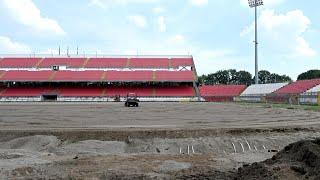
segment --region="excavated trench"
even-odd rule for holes
[[[219,172],[233,172],[244,164],[263,161],[269,158],[289,144],[301,140],[320,138],[320,134],[317,130],[294,128],[279,128],[277,129],[233,129],[217,130],[213,129],[185,130],[159,130],[155,131],[149,130],[126,130],[120,131],[92,130],[22,131],[1,131],[0,152],[0,177],[4,178],[15,177],[26,177],[39,178],[50,171],[62,171],[61,178],[68,177],[71,169],[78,167],[80,172],[84,165],[80,165],[68,166],[79,158],[87,162],[84,164],[93,164],[97,169],[87,172],[88,177],[94,174],[100,178],[105,172],[104,166],[96,162],[98,157],[100,163],[101,159],[108,159],[106,164],[113,164],[117,160],[108,158],[123,158],[122,164],[128,163],[124,171],[119,164],[110,165],[109,169],[117,169],[113,173],[117,174],[126,173],[130,179],[132,174],[139,174],[147,177],[151,176],[149,170],[145,169],[149,163],[158,163],[150,172],[157,171],[155,178],[166,177],[172,177],[172,173],[178,173],[184,170],[201,167],[208,175],[207,169],[215,169]],[[148,162],[146,165],[137,169],[133,168],[132,163],[142,164]],[[32,171],[26,169],[22,170],[20,169],[29,167]],[[48,171],[43,172],[38,169],[45,169]],[[61,170],[60,166],[65,166],[65,169]],[[23,172],[16,173],[17,169]],[[162,169],[173,169],[173,172],[168,170]],[[224,174],[223,179],[229,174]],[[147,157],[150,159],[142,160]],[[132,158],[136,158],[133,162]],[[27,173],[24,171],[31,171]]]

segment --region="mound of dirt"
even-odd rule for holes
[[[187,169],[191,167],[191,164],[190,163],[186,163],[178,162],[170,160],[165,161],[160,167],[159,166],[160,171],[165,173],[169,172],[176,171],[184,169]]]
[[[315,140],[300,141],[287,146],[281,151],[275,155],[271,159],[258,163],[253,163],[252,165],[248,165],[238,169],[237,175],[235,179],[239,180],[246,179],[293,179],[320,179],[320,139]]]
[[[51,136],[38,135],[34,136],[30,136],[18,138],[5,142],[1,142],[0,145],[0,149],[23,149],[41,152],[42,151],[47,151],[49,152],[56,148],[61,142],[62,141],[58,140],[56,136]]]
[[[55,154],[60,155],[83,154],[100,155],[116,154],[120,154],[125,153],[126,144],[123,142],[113,141],[109,141],[89,140],[85,140],[87,141],[82,141],[74,143],[68,144],[58,148],[55,152]]]

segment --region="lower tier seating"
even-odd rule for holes
[[[62,87],[58,88],[48,87],[16,87],[6,88],[0,89],[0,97],[39,97],[43,95],[56,95],[62,97],[112,97],[119,96],[125,97],[129,93],[136,93],[140,97],[195,97],[195,92],[193,86],[182,86],[180,87]]]

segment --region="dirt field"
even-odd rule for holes
[[[39,179],[43,178],[64,179],[203,179],[235,179],[237,175],[237,169],[245,165],[266,160],[291,143],[308,139],[312,140],[320,137],[320,112],[268,107],[260,104],[254,105],[206,103],[142,103],[140,108],[125,108],[122,103],[88,103],[84,104],[64,103],[19,103],[8,103],[0,105],[0,179],[15,178],[24,178]],[[242,172],[241,177],[245,178]]]
[[[33,104],[27,103],[25,104],[0,104],[0,128],[5,129],[12,129],[55,128],[95,128],[99,129],[139,127],[140,128],[199,128],[203,127],[208,128],[240,128],[263,127],[294,126],[294,125],[313,126],[320,126],[320,112],[272,108],[266,108],[262,105],[217,104],[213,103],[141,103],[141,107],[137,108],[125,108],[122,103],[75,104],[63,104],[59,103],[47,104],[43,103],[39,104]]]

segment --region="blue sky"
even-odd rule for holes
[[[14,53],[23,54],[57,53],[59,44],[64,51],[69,47],[71,52],[75,53],[75,49],[78,45],[80,53],[90,54],[151,55],[193,55],[196,63],[198,74],[206,74],[222,69],[232,68],[254,72],[253,24],[254,12],[247,6],[247,0],[118,0],[70,0],[66,1],[50,0],[0,0],[0,54]],[[259,9],[259,51],[260,69],[264,69],[281,74],[286,74],[295,79],[299,73],[311,69],[319,69],[320,65],[319,51],[320,47],[320,15],[318,11],[320,1],[316,0],[303,1],[299,0],[265,0],[265,5]]]

